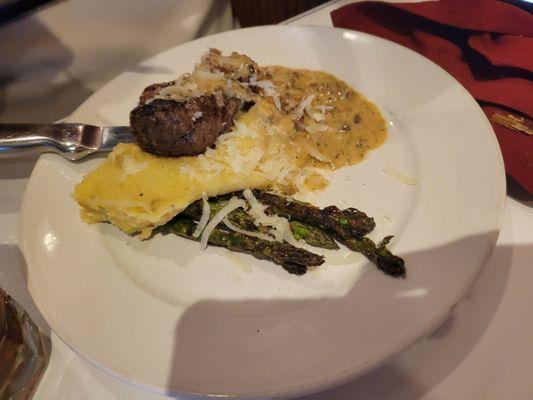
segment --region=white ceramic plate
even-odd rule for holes
[[[291,276],[273,264],[214,248],[201,252],[197,243],[166,235],[143,243],[105,224],[89,226],[80,222],[77,204],[70,198],[75,184],[101,160],[72,164],[54,155],[41,157],[29,182],[22,210],[20,238],[28,270],[28,282],[33,298],[55,332],[80,354],[103,368],[138,385],[161,392],[242,397],[284,397],[318,390],[343,382],[380,364],[435,328],[466,292],[483,266],[497,238],[504,204],[504,171],[499,149],[489,124],[471,96],[452,77],[426,59],[398,45],[361,33],[330,28],[263,27],[223,33],[182,45],[161,54],[116,78],[82,105],[71,117],[72,121],[109,124],[127,124],[129,112],[143,88],[151,83],[170,80],[190,69],[208,47],[246,53],[260,63],[325,70],[345,80],[378,105],[389,124],[390,136],[385,145],[370,154],[362,164],[337,171],[330,188],[310,200],[321,205],[355,206],[375,217],[378,225],[373,237],[377,239],[389,233],[397,236],[391,248],[405,258],[409,276],[404,281],[387,277],[359,256],[339,257],[303,277]],[[417,186],[405,185],[382,171],[390,168],[420,180]]]

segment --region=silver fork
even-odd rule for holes
[[[79,160],[91,154],[110,151],[117,143],[135,141],[128,126],[116,126],[108,127],[71,123],[61,123],[57,124],[0,124],[0,158],[13,157],[51,152],[56,153],[71,161]]]

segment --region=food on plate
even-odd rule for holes
[[[209,158],[204,154],[197,157],[184,156],[179,158],[161,157],[143,151],[136,144],[119,144],[96,170],[88,174],[75,189],[74,196],[81,207],[81,218],[87,223],[110,222],[128,234],[139,233],[142,239],[149,238],[154,228],[167,222],[191,203],[200,198],[205,191],[210,197],[247,188],[269,188],[269,181],[257,173],[238,173],[228,164],[221,162],[229,159],[231,150],[225,143],[219,143],[218,147]],[[245,138],[238,144],[250,147],[254,144]]]
[[[387,241],[377,246],[361,239],[374,228],[374,221],[358,210],[329,207],[323,210],[268,193],[264,189],[284,196],[323,190],[328,184],[328,176],[332,170],[359,162],[367,152],[383,144],[387,134],[385,122],[376,107],[344,82],[325,72],[274,66],[260,66],[247,56],[236,53],[226,56],[211,48],[191,72],[173,81],[150,85],[142,92],[138,104],[130,113],[130,125],[137,143],[119,144],[102,163],[75,187],[74,197],[81,207],[81,217],[87,223],[110,222],[128,234],[139,234],[141,239],[149,238],[155,230],[172,220],[172,231],[182,236],[196,238],[202,229],[211,233],[200,240],[254,254],[258,257],[270,259],[295,271],[304,271],[300,266],[319,265],[320,257],[297,248],[300,239],[308,244],[331,249],[338,248],[337,241],[361,252],[380,265]],[[224,221],[225,228],[213,224],[216,215],[210,220],[204,209],[210,205],[227,211],[228,204],[235,207]],[[260,189],[253,198],[229,200],[219,197],[233,192],[252,193],[249,189]],[[282,231],[257,222],[277,218],[288,228]],[[243,209],[258,210],[252,202],[264,202],[268,215],[252,215]],[[194,203],[203,197],[202,204]]]
[[[267,240],[229,229],[216,227],[210,232],[208,243],[235,251],[249,254],[259,259],[263,259],[271,261],[282,266],[288,272],[292,274],[299,275],[306,273],[309,266],[316,266],[321,265],[324,261],[323,257],[301,248],[289,244],[285,242],[279,242],[271,240]],[[193,219],[180,215],[163,226],[162,232],[171,233],[193,240],[200,240],[193,235],[196,228],[197,224]]]
[[[334,233],[340,237],[364,236],[369,233],[374,229],[375,225],[373,218],[369,217],[364,213],[354,208],[350,208],[341,210],[335,206],[330,206],[323,209],[318,208],[306,203],[264,192],[257,191],[257,198],[260,202],[268,206],[271,211],[279,215],[303,221],[320,228]]]
[[[233,124],[233,120],[241,107],[239,100],[232,98],[223,100],[218,104],[215,97],[203,95],[183,102],[169,101],[160,99],[156,99],[147,104],[141,104],[132,111],[130,122],[132,132],[135,136],[137,143],[143,150],[157,155],[168,156],[194,155],[203,153],[209,147],[213,145],[220,134],[224,133],[230,130]]]
[[[310,245],[316,247],[333,250],[339,249],[339,247],[333,238],[321,229],[294,219],[289,219],[288,223],[291,230],[292,234],[296,240],[301,240]],[[237,209],[229,213],[224,221],[225,224],[229,223],[233,225],[232,230],[247,230],[249,235],[251,231],[258,231],[252,236],[262,237],[270,231],[269,226],[257,225],[254,218],[242,209]],[[179,214],[195,219],[201,219],[204,207],[202,200],[198,200],[190,205]],[[228,196],[220,196],[208,199],[210,210],[210,218],[215,215],[227,204]]]
[[[248,188],[257,189],[271,189],[289,195],[324,189],[327,185],[327,176],[330,170],[359,162],[366,152],[380,145],[386,139],[386,125],[377,108],[345,83],[325,72],[279,67],[260,67],[248,57],[236,53],[223,57],[218,50],[210,50],[190,74],[186,74],[170,83],[152,85],[143,92],[139,105],[131,113],[132,130],[136,132],[138,143],[120,144],[96,170],[87,175],[75,189],[74,196],[80,205],[83,220],[89,223],[110,222],[129,234],[138,233],[146,239],[155,227],[162,225],[205,193],[210,197]],[[160,157],[163,151],[183,153],[180,157]],[[195,155],[184,155],[201,151],[205,146],[205,152]]]
[[[139,105],[131,112],[130,119],[131,130],[136,137],[138,145],[144,150],[157,155],[168,156],[194,155],[203,153],[206,149],[214,144],[218,136],[231,130],[235,118],[240,110],[250,108],[256,95],[251,89],[250,80],[257,79],[259,68],[257,64],[247,56],[234,53],[229,57],[223,57],[219,51],[211,50],[205,55],[192,74],[184,74],[175,81],[151,85],[144,90],[140,97]]]
[[[205,197],[189,206],[175,218],[158,229],[162,233],[171,233],[194,240],[200,240],[204,246],[208,243],[235,251],[247,253],[261,259],[267,259],[283,266],[289,273],[300,275],[307,272],[307,267],[321,265],[324,260],[319,256],[298,247],[301,241],[311,246],[334,250],[339,248],[337,241],[351,250],[361,253],[371,261],[383,272],[392,277],[405,277],[406,273],[403,259],[391,253],[386,246],[392,237],[386,237],[377,245],[371,240],[364,236],[372,231],[375,225],[373,219],[362,212],[353,208],[341,210],[334,206],[321,209],[310,204],[258,190],[247,190],[209,199]]]

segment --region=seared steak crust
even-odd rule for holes
[[[139,100],[139,104],[143,105],[144,104],[149,100],[157,95],[163,89],[167,87],[171,86],[175,84],[175,81],[170,81],[172,82],[158,83],[152,84],[145,88],[142,93]]]
[[[234,119],[242,105],[241,99],[233,98],[224,98],[223,105],[219,105],[214,95],[205,95],[180,102],[172,100],[156,99],[146,104],[148,96],[141,98],[141,104],[130,112],[130,124],[132,133],[136,136],[138,145],[145,151],[162,156],[177,156],[202,154],[209,147],[213,145],[219,136],[232,128]],[[143,92],[143,96],[149,92],[151,98],[163,87],[152,85]]]

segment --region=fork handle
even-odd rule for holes
[[[79,141],[81,137],[81,129],[84,125],[76,124],[63,123],[59,124],[0,124],[0,158],[16,157],[20,156],[53,152],[61,154],[75,153],[79,151]]]

